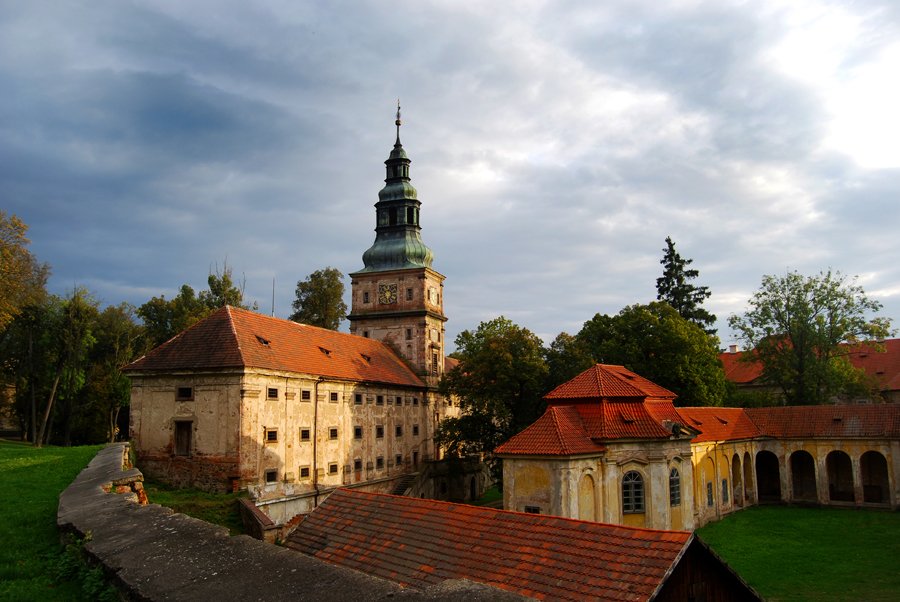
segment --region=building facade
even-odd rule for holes
[[[619,366],[597,365],[546,395],[548,410],[539,420],[494,450],[503,460],[505,509],[664,529],[692,529],[749,505],[768,502],[804,503],[897,509],[900,505],[900,408],[893,404],[777,407],[765,408],[675,408],[674,394]]]

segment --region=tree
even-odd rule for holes
[[[208,290],[200,293],[198,301],[208,309],[213,310],[228,305],[245,309],[257,309],[256,303],[252,308],[243,302],[244,281],[238,286],[233,282],[232,271],[225,260],[222,272],[219,272],[217,265],[215,273],[211,271],[208,277]]]
[[[750,361],[759,361],[763,368],[762,379],[780,387],[787,405],[827,403],[832,397],[860,388],[863,376],[848,363],[847,356],[860,344],[883,339],[891,334],[889,318],[867,316],[878,312],[882,307],[880,303],[867,297],[862,287],[856,284],[856,278],[849,279],[839,272],[828,270],[810,278],[793,271],[781,277],[768,275],[763,277],[760,288],[749,301],[750,309],[744,315],[730,315],[728,322],[744,345],[752,351],[748,354]]]
[[[658,293],[657,300],[666,302],[674,308],[682,317],[695,323],[712,336],[716,331],[712,327],[717,317],[701,307],[703,302],[710,297],[711,293],[706,286],[696,286],[688,282],[699,276],[699,271],[695,269],[685,269],[694,261],[690,259],[683,259],[675,249],[675,244],[669,236],[666,240],[667,247],[663,249],[664,255],[660,262],[664,267],[663,275],[655,281]]]
[[[28,304],[39,300],[43,293],[49,269],[45,264],[39,264],[27,248],[29,241],[26,237],[28,226],[15,215],[8,215],[0,209],[0,332],[4,331],[9,324]]]
[[[435,437],[436,443],[446,448],[451,456],[477,451],[490,452],[498,445],[536,420],[544,410],[543,395],[547,371],[541,340],[537,335],[501,316],[493,320],[481,323],[475,332],[463,331],[456,339],[457,350],[453,355],[460,363],[442,378],[440,389],[445,396],[452,396],[459,400],[461,415],[457,418],[446,418],[439,424]]]
[[[722,406],[727,390],[726,381],[718,355],[718,340],[708,335],[696,324],[680,316],[668,303],[654,302],[646,305],[634,305],[623,308],[616,316],[598,314],[586,323],[577,336],[589,350],[595,362],[621,365],[677,394],[676,406]]]
[[[296,298],[292,304],[294,312],[289,319],[298,322],[333,330],[337,330],[346,315],[347,307],[343,300],[344,288],[342,272],[334,268],[330,267],[314,272],[308,276],[306,280],[298,281],[296,289]]]
[[[564,332],[559,334],[545,351],[545,359],[548,370],[548,379],[544,390],[549,391],[573,378],[596,363],[593,358],[585,341],[573,335]]]

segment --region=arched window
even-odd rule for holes
[[[680,506],[681,502],[680,481],[680,475],[678,469],[673,467],[670,472],[669,481],[670,505],[673,506]]]
[[[644,489],[643,480],[641,474],[635,471],[629,471],[624,476],[622,482],[623,508],[623,513],[644,513]]]

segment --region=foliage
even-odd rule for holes
[[[548,372],[543,356],[542,342],[537,335],[501,316],[493,320],[481,323],[475,332],[463,331],[456,339],[457,350],[454,354],[460,363],[442,378],[440,389],[443,394],[458,399],[461,412],[459,418],[447,418],[439,424],[435,437],[436,443],[446,448],[451,455],[460,455],[471,452],[490,452],[498,445],[530,424],[539,417],[544,409],[542,397]]]
[[[0,537],[4,545],[0,547],[0,600],[85,601],[98,599],[85,588],[84,583],[62,578],[60,568],[70,563],[63,558],[56,522],[58,496],[97,453],[99,446],[63,448],[55,447],[35,448],[25,444],[0,440],[0,506],[3,510],[3,519],[0,523]],[[81,575],[81,570],[68,571],[70,575]]]
[[[666,240],[667,247],[663,249],[664,255],[660,262],[664,266],[663,275],[655,281],[658,293],[657,300],[664,301],[670,305],[684,318],[698,325],[710,335],[714,335],[716,329],[712,328],[717,317],[701,307],[703,302],[710,297],[711,293],[706,286],[696,286],[688,282],[699,276],[699,271],[695,269],[685,269],[694,261],[690,259],[683,259],[675,249],[675,244],[669,236]]]
[[[247,492],[243,491],[236,493],[211,493],[189,488],[175,488],[156,481],[144,481],[144,489],[150,502],[171,508],[175,511],[202,520],[228,528],[232,535],[244,534],[244,528],[237,501],[239,497],[247,496]]]
[[[27,248],[29,241],[26,237],[28,226],[15,215],[7,215],[5,211],[0,210],[0,334],[4,331],[14,318],[22,312],[24,307],[39,300],[43,295],[49,269],[45,264],[39,264]]]
[[[548,379],[544,390],[548,392],[559,385],[570,380],[596,363],[585,341],[573,335],[564,332],[559,334],[544,352],[548,371]]]
[[[726,380],[718,356],[717,339],[709,336],[697,325],[683,318],[668,303],[654,302],[647,305],[634,305],[624,308],[615,316],[597,314],[585,324],[577,336],[589,350],[595,362],[621,365],[677,394],[676,404],[684,406],[722,406],[726,392]]]
[[[900,597],[900,573],[895,569],[900,555],[900,513],[828,508],[806,508],[775,506],[759,506],[742,510],[698,530],[697,534],[764,598],[770,600],[814,601],[865,600],[874,602],[896,600]]]
[[[343,300],[344,289],[343,274],[335,268],[330,267],[314,272],[308,276],[306,280],[298,281],[296,289],[296,297],[292,304],[294,312],[289,319],[298,322],[337,331],[347,312],[347,307]]]
[[[197,295],[192,287],[187,284],[182,285],[177,296],[169,300],[163,295],[152,298],[137,309],[137,315],[142,319],[145,332],[145,347],[149,349],[160,345],[207,316],[216,309],[228,305],[245,309],[257,310],[257,305],[249,306],[243,302],[243,284],[237,287],[232,278],[232,270],[225,262],[222,272],[210,273],[208,277],[208,290],[202,291]]]
[[[863,376],[847,361],[847,356],[858,344],[883,338],[891,334],[889,319],[878,317],[869,319],[866,315],[878,312],[882,304],[868,298],[855,279],[849,279],[839,272],[833,274],[830,270],[811,277],[804,276],[795,271],[781,277],[765,275],[760,288],[749,301],[750,309],[743,316],[731,315],[728,323],[751,353],[746,354],[749,360],[762,363],[764,380],[780,387],[786,404],[815,404],[829,402],[833,396],[857,393],[868,386]]]

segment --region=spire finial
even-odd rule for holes
[[[402,123],[401,118],[401,114],[400,99],[398,98],[397,102],[397,106],[396,119],[395,124],[397,128],[397,135],[396,144],[398,145],[400,144],[399,135],[399,130]]]

